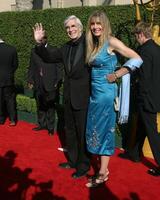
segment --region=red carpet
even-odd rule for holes
[[[58,135],[56,134],[52,137],[48,136],[46,131],[35,132],[30,130],[35,126],[33,124],[29,124],[25,122],[18,122],[17,127],[8,127],[8,121],[5,124],[0,126],[0,200],[152,200],[160,200],[160,194],[159,190],[160,184],[160,177],[152,177],[146,173],[148,166],[155,162],[151,160],[144,160],[143,163],[134,163],[130,161],[121,159],[116,155],[121,151],[117,149],[115,154],[111,160],[109,168],[110,170],[110,174],[109,181],[104,185],[98,188],[90,189],[86,188],[85,184],[87,180],[86,177],[77,180],[71,179],[71,174],[74,170],[63,170],[58,167],[58,163],[65,161],[65,158],[62,152],[58,151],[57,148],[60,147],[60,143]],[[92,169],[89,173],[92,174]]]

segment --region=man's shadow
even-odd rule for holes
[[[27,168],[23,170],[22,171],[19,167],[15,166],[15,160],[18,154],[11,150],[9,150],[2,156],[0,156],[0,199],[7,200],[25,200],[31,192],[33,193],[32,198],[34,200],[66,200],[62,197],[59,197],[53,194],[52,190],[51,190],[53,185],[53,181],[49,180],[48,182],[42,182],[37,184],[35,179],[33,179],[29,177],[33,171],[32,168]]]
[[[36,185],[37,190],[35,194],[33,195],[32,200],[65,200],[65,198],[64,197],[60,197],[56,195],[54,195],[51,191],[51,190],[53,186],[53,182],[51,181],[47,181],[49,182],[43,183],[42,182]]]
[[[105,199],[110,200],[120,200],[117,196],[113,194],[109,188],[104,184],[102,184],[97,188],[90,188],[89,193],[89,200],[96,200],[98,199],[103,200],[107,200]]]
[[[23,199],[28,188],[35,185],[35,180],[29,178],[29,174],[33,171],[32,170],[31,168],[26,168],[25,170],[21,170],[21,169],[15,166],[14,166],[17,155],[14,151],[10,150],[11,151],[7,151],[4,156],[0,156],[0,196],[1,198],[6,200]]]

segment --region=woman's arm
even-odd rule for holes
[[[137,58],[141,59],[140,57],[135,51],[128,47],[122,42],[118,39],[114,37],[111,37],[109,40],[109,44],[112,51],[116,51],[123,56],[127,58]]]
[[[130,71],[129,69],[133,70],[137,67],[142,64],[142,60],[141,58],[135,51],[128,47],[122,42],[116,38],[114,37],[112,37],[109,39],[110,51],[116,51],[126,58],[130,58],[130,60],[125,63],[122,68],[113,73],[108,75],[107,78],[109,82],[114,82],[119,78],[126,74]]]

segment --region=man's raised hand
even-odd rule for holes
[[[37,43],[41,43],[43,38],[44,38],[45,34],[45,29],[44,31],[43,27],[41,23],[36,23],[33,28],[34,38]]]

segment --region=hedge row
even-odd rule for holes
[[[37,110],[36,103],[35,99],[33,98],[28,97],[24,95],[18,94],[16,97],[17,109],[18,111],[22,111],[30,113],[36,113]]]
[[[133,6],[105,6],[101,7],[83,7],[60,9],[55,9],[39,10],[20,12],[4,12],[0,13],[0,33],[6,42],[13,45],[17,48],[19,59],[19,67],[16,73],[16,84],[21,87],[24,87],[26,83],[26,79],[27,69],[29,62],[30,53],[31,49],[34,45],[33,37],[32,32],[32,28],[36,22],[42,22],[48,34],[49,42],[54,45],[59,46],[68,40],[63,27],[63,22],[66,17],[73,14],[79,17],[84,25],[84,29],[85,28],[87,20],[90,14],[95,10],[100,9],[105,11],[110,19],[112,26],[113,31],[115,35],[121,39],[130,46],[134,46],[134,41],[131,35],[131,31],[135,21],[135,10]]]

